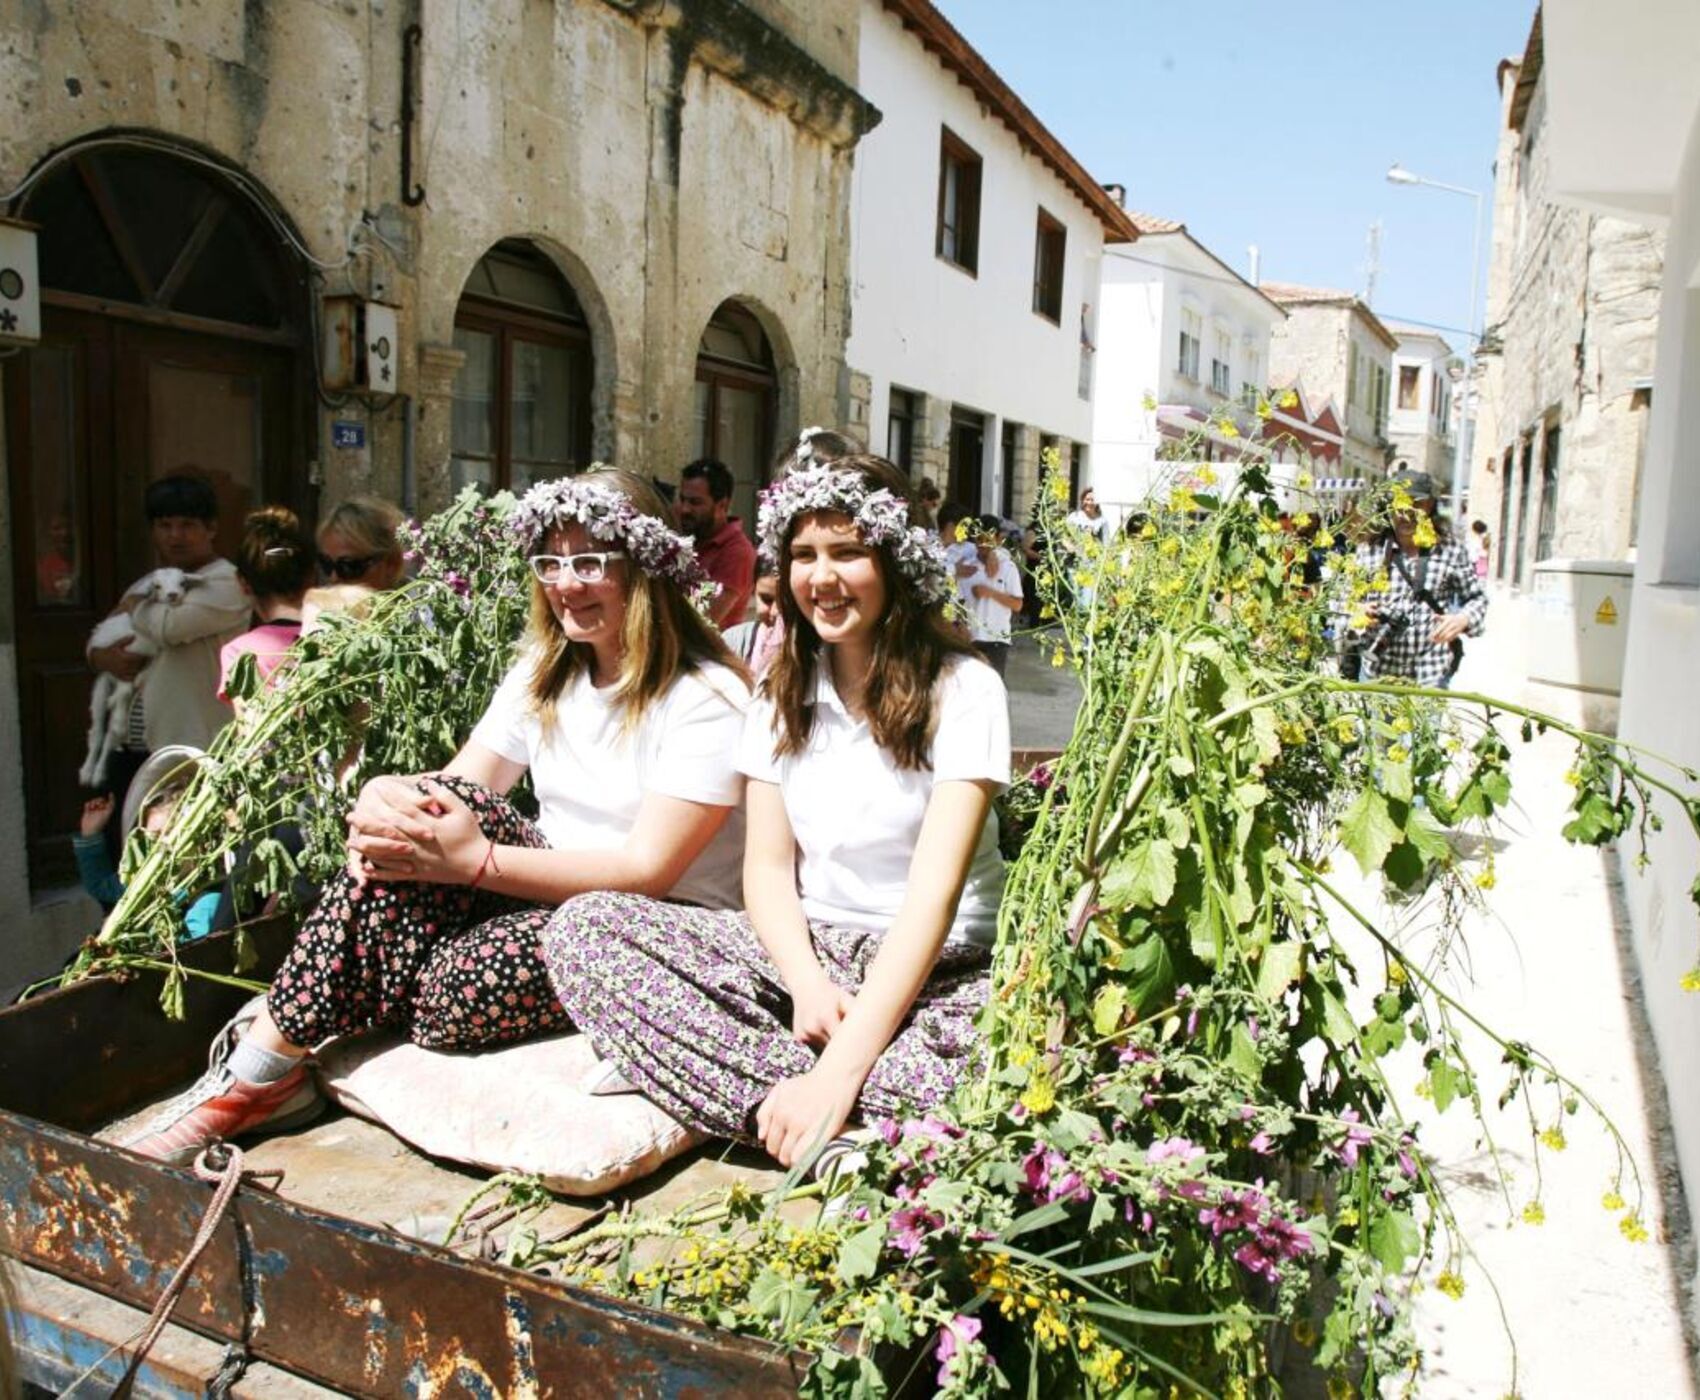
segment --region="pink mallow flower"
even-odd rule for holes
[[[1347,1125],[1345,1137],[1338,1150],[1342,1161],[1349,1168],[1356,1167],[1361,1148],[1372,1142],[1373,1134],[1368,1128],[1362,1125],[1360,1115],[1356,1109],[1348,1107],[1341,1112],[1340,1120]]]
[[[950,1379],[950,1362],[969,1344],[977,1339],[982,1329],[982,1322],[977,1318],[958,1313],[941,1328],[935,1355],[940,1364],[937,1376],[937,1384],[942,1387],[948,1384]]]

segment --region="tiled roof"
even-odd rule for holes
[[[1165,219],[1135,210],[1127,209],[1126,214],[1141,234],[1165,234],[1185,231],[1185,225],[1177,221]]]
[[[1285,304],[1311,304],[1350,303],[1358,300],[1354,293],[1338,289],[1323,288],[1265,280],[1260,283],[1260,289],[1273,300]]]

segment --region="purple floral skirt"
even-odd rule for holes
[[[680,1122],[713,1135],[754,1141],[754,1113],[778,1081],[811,1071],[819,1052],[792,1039],[790,997],[745,913],[699,909],[626,894],[598,892],[572,898],[555,913],[541,939],[548,975],[569,1018],[636,1088]],[[944,1098],[973,1063],[978,1044],[975,1022],[988,997],[987,955],[984,949],[947,945],[908,1015],[863,1085],[858,1106],[864,1120],[924,1109]],[[882,931],[811,922],[815,953],[832,981],[852,993],[859,989],[884,936]]]

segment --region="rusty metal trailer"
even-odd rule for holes
[[[371,1125],[335,1119],[307,1148],[281,1136],[254,1150],[256,1166],[280,1160],[287,1175],[280,1192],[242,1186],[171,1316],[178,1329],[155,1353],[136,1386],[138,1395],[199,1396],[217,1366],[255,1368],[229,1393],[286,1396],[331,1393],[380,1396],[778,1396],[795,1394],[808,1358],[425,1243],[383,1223],[418,1204],[401,1198],[417,1157]],[[243,999],[243,993],[198,980],[190,985],[185,1020],[171,1023],[159,1012],[157,976],[99,977],[0,1012],[0,1249],[23,1267],[10,1322],[24,1379],[56,1392],[93,1365],[85,1395],[107,1394],[126,1364],[121,1353],[100,1358],[153,1305],[197,1233],[213,1187],[90,1136],[102,1125],[160,1099],[199,1073],[212,1035]],[[440,1210],[482,1178],[426,1164]],[[264,970],[280,961],[292,929],[278,920],[254,928]],[[185,951],[185,961],[229,969],[231,952],[217,937]]]

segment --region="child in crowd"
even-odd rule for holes
[[[727,630],[724,634],[728,646],[750,670],[753,677],[759,679],[766,671],[777,654],[783,635],[778,600],[780,583],[777,566],[765,554],[758,554],[758,570],[754,588],[755,618]]]
[[[1009,725],[1004,685],[947,623],[942,606],[955,590],[943,549],[921,526],[902,473],[881,458],[854,455],[824,466],[805,461],[764,494],[761,539],[782,563],[783,645],[746,720],[737,763],[747,777],[746,912],[693,909],[627,894],[592,893],[565,902],[543,936],[550,978],[567,1012],[620,1077],[693,1129],[758,1142],[787,1167],[806,1157],[850,1121],[922,1110],[946,1096],[973,1060],[1003,879],[991,799],[1009,779]]]
[[[979,517],[974,537],[976,571],[962,585],[969,598],[971,634],[975,647],[1000,676],[1005,674],[1012,640],[1014,615],[1022,608],[1024,597],[1020,572],[1009,552],[1003,547],[1004,539],[998,516],[989,513]]]
[[[314,578],[315,560],[313,547],[294,512],[280,506],[269,506],[248,514],[235,566],[241,589],[252,605],[256,625],[225,644],[220,654],[219,698],[233,704],[227,689],[232,669],[242,655],[253,654],[262,682],[268,683],[302,632],[304,599]]]
[[[168,829],[180,801],[197,771],[200,751],[185,746],[167,746],[150,755],[132,782],[122,815],[121,842],[138,823],[144,832],[155,839]],[[111,794],[102,794],[85,802],[73,846],[83,889],[108,913],[125,891],[104,835],[117,807]],[[178,941],[192,942],[212,931],[220,894],[212,889],[184,898],[183,929]]]

